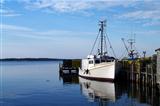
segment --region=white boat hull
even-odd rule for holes
[[[111,62],[106,62],[95,65],[92,67],[91,67],[87,70],[83,69],[79,69],[79,76],[91,79],[95,79],[104,80],[113,81],[115,78],[115,74],[116,74],[118,70],[117,65],[115,61]]]

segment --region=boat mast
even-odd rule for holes
[[[133,61],[134,58],[134,53],[135,55],[134,51],[135,51],[133,48],[133,44],[135,43],[135,39],[132,38],[128,40],[128,42],[130,45],[131,49],[129,55]]]
[[[100,21],[100,25],[99,23],[100,27],[100,30],[99,28],[101,35],[101,45],[100,56],[102,57],[104,55],[103,50],[104,37],[104,32],[105,22],[107,21],[103,20],[105,21]]]

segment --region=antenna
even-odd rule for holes
[[[131,48],[130,53],[131,54],[129,54],[132,59],[134,58],[134,52],[133,45],[135,42],[135,38],[134,40],[135,37],[135,33],[134,36],[133,34],[134,38],[129,39],[128,42],[129,43]]]
[[[143,56],[145,59],[146,55],[146,51],[143,51]]]
[[[134,38],[128,39],[128,43],[130,44],[131,48],[132,51],[133,49],[133,45],[135,42],[135,35],[134,33]]]

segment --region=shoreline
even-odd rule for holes
[[[4,59],[0,59],[0,61],[63,61],[63,60],[77,60],[77,59],[61,59],[61,58],[4,58]],[[80,60],[78,59],[78,60]]]
[[[5,59],[0,59],[0,61],[61,61],[66,59],[51,58],[3,58]]]

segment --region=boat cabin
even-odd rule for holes
[[[106,62],[112,62],[116,59],[114,57],[104,56],[102,57],[94,55],[88,55],[86,59],[82,59],[82,67],[81,65],[82,69],[85,69],[83,70],[89,69],[94,66],[101,63]]]

